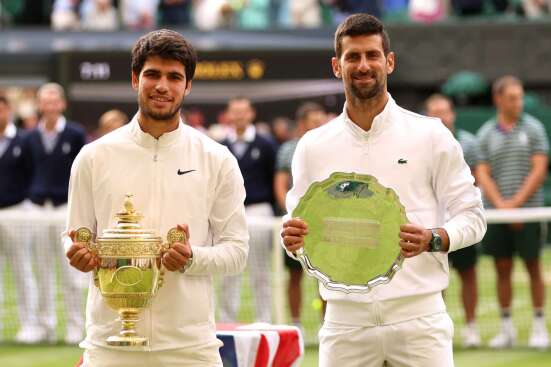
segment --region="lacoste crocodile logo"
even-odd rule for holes
[[[406,159],[400,158],[397,163],[400,164],[407,164],[408,161]]]
[[[179,169],[178,168],[177,174],[179,175],[183,175],[197,170],[194,169],[190,170],[182,171]]]

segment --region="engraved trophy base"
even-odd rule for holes
[[[136,323],[139,321],[138,314],[140,310],[136,308],[122,308],[118,310],[122,327],[119,335],[111,336],[106,339],[106,343],[111,346],[119,346],[123,347],[130,346],[148,346],[148,338],[138,335],[135,329]]]

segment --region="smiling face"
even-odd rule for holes
[[[184,97],[191,91],[191,81],[187,81],[185,71],[184,65],[178,61],[171,59],[165,59],[158,56],[152,56],[147,58],[139,75],[132,73],[132,85],[134,89],[138,91],[138,100],[142,122],[151,124],[156,123],[161,123],[178,124],[180,119],[179,113],[184,101]]]
[[[347,99],[352,100],[364,101],[377,98],[384,95],[387,89],[387,77],[394,69],[394,53],[390,52],[385,56],[381,34],[373,34],[371,35],[347,36],[343,37],[341,42],[342,48],[342,52],[339,58],[335,57],[332,60],[333,73],[339,78],[342,78]]]

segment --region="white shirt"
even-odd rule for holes
[[[17,130],[15,126],[12,122],[8,122],[3,135],[0,135],[0,157],[3,157],[2,156],[9,146],[10,143],[16,135]]]
[[[486,228],[480,192],[475,186],[470,170],[463,158],[461,147],[450,132],[438,119],[430,118],[413,113],[397,106],[391,96],[383,111],[375,117],[371,129],[366,132],[349,119],[345,108],[342,114],[322,127],[309,131],[299,142],[293,158],[292,169],[294,185],[288,194],[286,202],[288,213],[292,213],[312,182],[325,180],[334,172],[351,172],[373,175],[383,186],[393,189],[406,209],[406,214],[409,221],[427,228],[443,227],[449,235],[451,251],[479,242],[485,233]],[[358,302],[374,302],[439,292],[448,286],[448,268],[447,253],[424,253],[405,260],[402,267],[389,284],[379,286],[366,294],[345,294],[341,292],[331,291],[320,285],[321,296],[327,300],[342,300]],[[407,164],[398,164],[399,160],[407,160]],[[449,213],[449,220],[445,220],[446,212]],[[397,243],[396,255],[400,251]]]
[[[48,131],[45,126],[45,121],[39,121],[38,127],[41,137],[42,142],[44,146],[46,153],[50,154],[54,149],[58,139],[59,135],[65,128],[66,124],[66,120],[64,116],[60,116],[57,121],[55,127],[52,131]]]
[[[142,227],[152,229],[164,239],[168,230],[178,224],[189,224],[190,240],[194,257],[193,264],[185,273],[166,271],[164,283],[154,298],[151,307],[140,314],[137,332],[150,338],[150,346],[133,348],[139,350],[162,350],[174,348],[190,348],[217,342],[215,338],[214,309],[212,275],[238,273],[245,268],[248,251],[248,236],[243,205],[245,194],[241,173],[235,159],[227,149],[194,129],[180,122],[177,130],[163,134],[158,140],[142,131],[135,117],[130,123],[85,146],[76,158],[72,168],[69,192],[67,231],[84,226],[101,235],[104,230],[115,227],[115,213],[120,211],[126,193],[133,193],[135,209],[144,215]],[[106,305],[97,288],[91,282],[87,305],[86,338],[82,345],[86,348],[92,345],[106,347],[105,338],[118,333],[117,312]],[[65,237],[66,250],[72,243]],[[190,171],[182,175],[179,171]]]
[[[241,136],[238,136],[234,128],[228,133],[228,140],[231,145],[233,151],[238,158],[241,158],[245,153],[250,143],[254,141],[256,134],[256,128],[253,124],[249,125]]]

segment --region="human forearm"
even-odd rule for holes
[[[498,208],[502,206],[504,199],[501,194],[496,184],[491,175],[490,169],[487,164],[481,164],[476,167],[475,172],[475,178],[479,186],[483,192],[486,198],[492,203],[494,207]]]
[[[544,182],[547,176],[547,167],[548,161],[547,156],[543,155],[537,155],[532,158],[532,168],[528,176],[524,180],[522,185],[520,188],[511,199],[512,206],[517,207],[521,207],[541,186]]]

